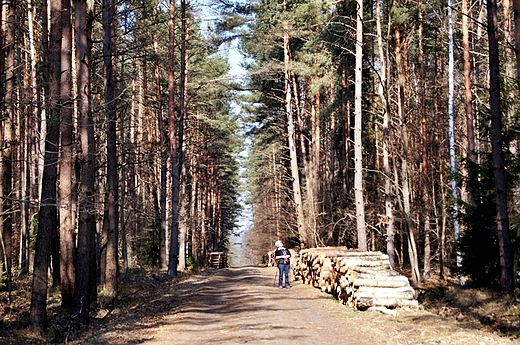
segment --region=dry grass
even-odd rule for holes
[[[419,301],[423,308],[439,315],[460,321],[469,322],[477,324],[491,332],[501,334],[513,338],[520,339],[520,301],[516,298],[509,297],[488,289],[479,289],[461,286],[453,278],[445,281],[438,280],[434,280],[425,285],[419,297]]]

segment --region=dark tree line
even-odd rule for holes
[[[21,274],[30,274],[32,278],[30,317],[33,328],[38,333],[45,332],[50,323],[47,316],[49,288],[61,291],[61,306],[74,320],[87,324],[99,301],[106,305],[114,305],[118,297],[118,281],[132,269],[144,266],[168,267],[171,277],[187,269],[187,260],[203,267],[207,265],[209,252],[225,250],[238,213],[238,164],[235,157],[240,144],[236,123],[230,112],[234,88],[227,76],[229,65],[225,59],[217,54],[219,47],[200,24],[201,15],[186,1],[166,3],[159,2],[71,1],[53,0],[36,4],[29,1],[8,2],[2,7],[7,19],[2,23],[0,71],[2,78],[2,163],[0,167],[1,185],[1,288],[9,291],[10,303],[19,295],[9,284]]]

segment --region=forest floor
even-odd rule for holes
[[[445,282],[432,285],[420,296],[420,310],[398,309],[395,316],[371,311],[355,311],[317,289],[298,281],[293,282],[291,289],[278,289],[275,284],[276,268],[248,266],[206,271],[169,280],[164,272],[135,271],[121,285],[122,294],[116,307],[111,309],[100,309],[89,327],[77,328],[72,319],[61,316],[56,297],[50,299],[49,318],[54,322],[46,338],[33,337],[26,330],[28,304],[9,309],[5,309],[5,295],[1,295],[0,344],[36,344],[49,343],[126,345],[131,344],[223,344],[263,344],[275,341],[290,345],[303,344],[399,344],[500,345],[520,343],[520,302],[508,301],[492,293],[480,290],[464,289]],[[16,295],[15,300],[24,297]]]

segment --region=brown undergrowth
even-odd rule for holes
[[[500,334],[511,338],[520,340],[520,300],[517,298],[503,295],[489,289],[479,288],[474,288],[461,286],[455,279],[451,278],[446,280],[433,279],[422,287],[421,291],[418,298],[420,304],[424,309],[441,316],[457,320],[463,322],[471,322],[477,324],[482,328],[490,332]]]
[[[49,331],[43,336],[31,334],[29,325],[30,280],[27,276],[14,280],[10,305],[8,291],[0,291],[0,344],[44,344],[56,343],[79,344],[87,343],[87,339],[123,323],[131,325],[133,320],[141,322],[145,320],[152,322],[157,315],[163,315],[177,306],[179,302],[172,294],[179,282],[188,278],[189,274],[183,274],[173,280],[162,271],[140,269],[129,272],[120,283],[120,294],[115,305],[103,302],[93,313],[90,326],[80,326],[73,315],[62,310],[60,306],[59,293],[55,290],[50,290],[48,307]],[[471,323],[489,332],[502,335],[508,338],[520,340],[520,300],[505,297],[491,290],[462,287],[452,279],[442,280],[433,278],[420,289],[419,300],[421,308],[444,317],[467,323]],[[198,274],[212,274],[212,269]]]

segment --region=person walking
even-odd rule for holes
[[[275,259],[277,263],[279,272],[279,276],[278,287],[281,288],[290,288],[289,275],[290,264],[290,260],[291,254],[289,250],[285,248],[282,241],[278,240],[275,243],[276,249],[274,253]],[[285,285],[284,282],[284,277],[285,279]]]

